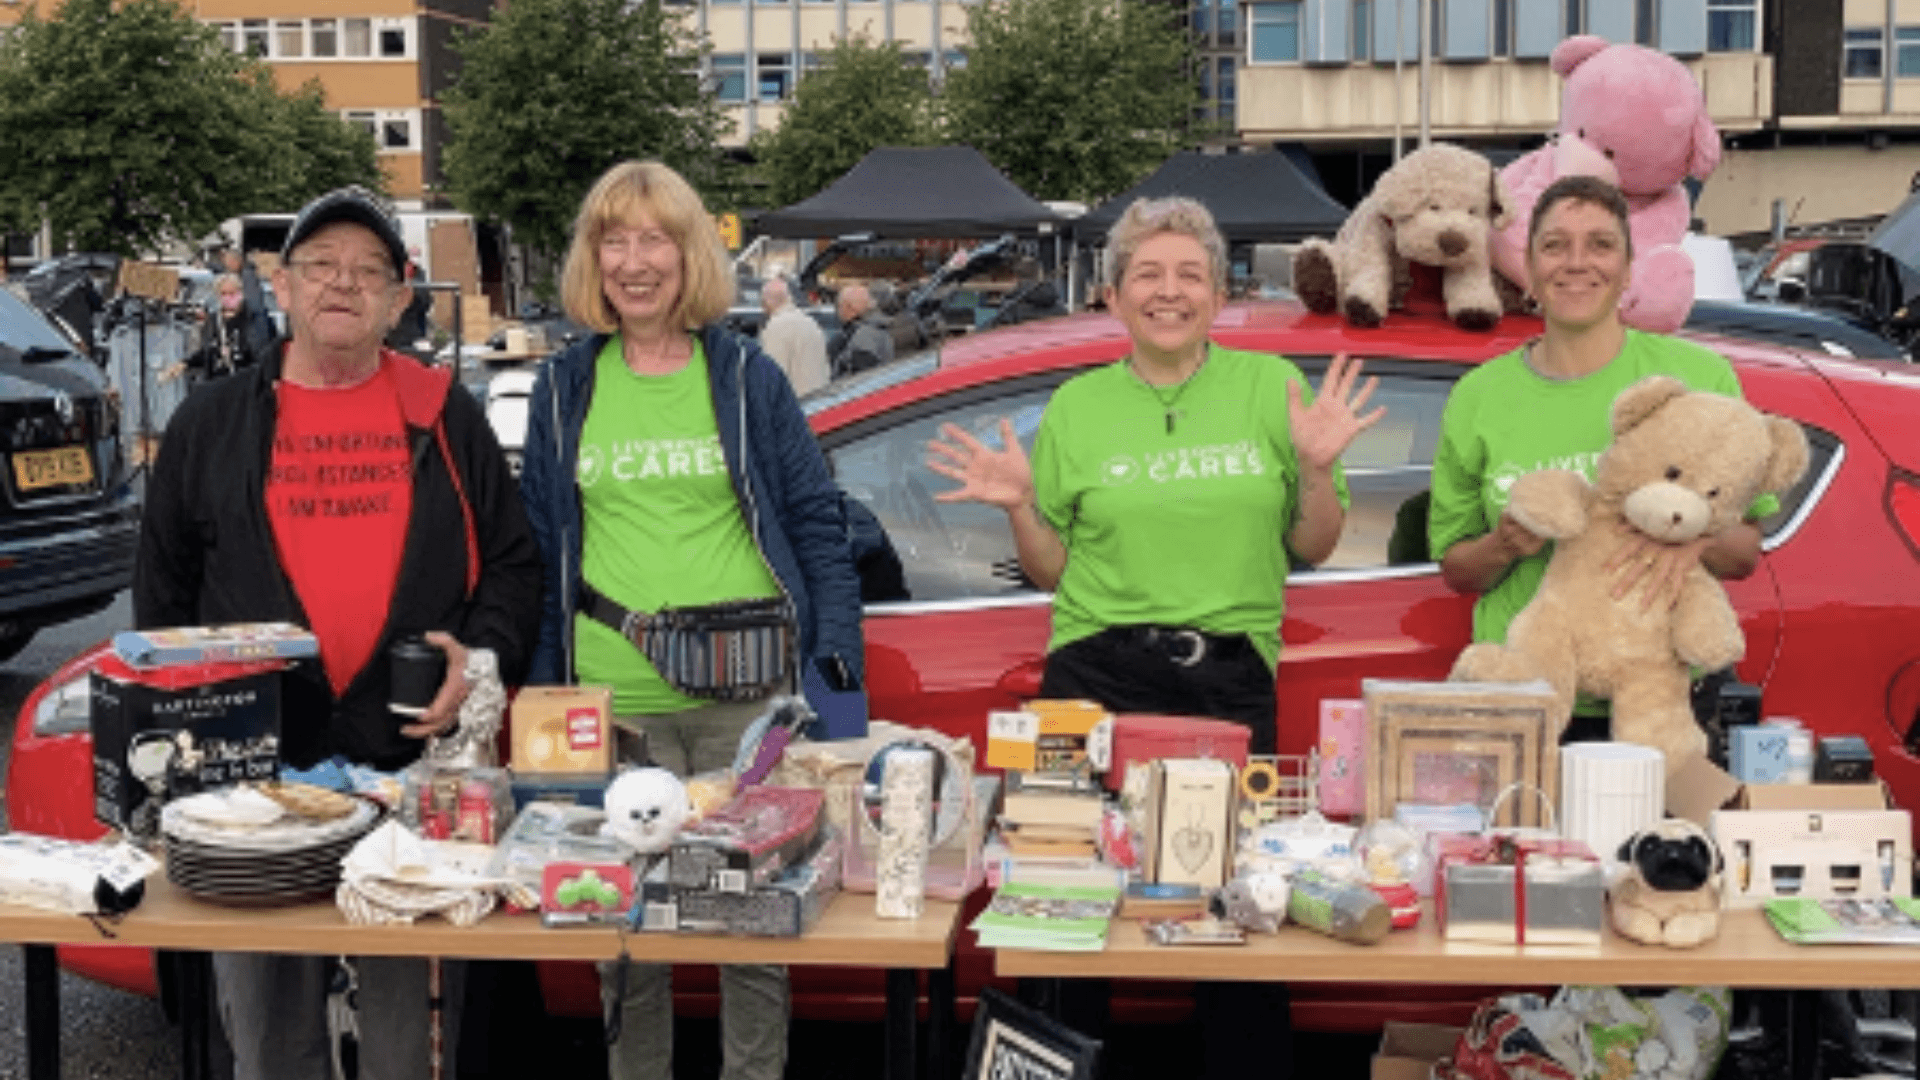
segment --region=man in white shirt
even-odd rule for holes
[[[784,278],[774,277],[763,285],[761,299],[767,318],[759,336],[760,347],[786,374],[796,395],[803,395],[826,384],[829,378],[825,335],[816,322],[793,304],[788,286]]]

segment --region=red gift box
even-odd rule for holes
[[[1111,765],[1106,774],[1106,787],[1119,792],[1128,763],[1167,758],[1214,758],[1229,761],[1238,773],[1247,763],[1252,733],[1250,728],[1236,722],[1194,717],[1136,714],[1119,714],[1114,717]]]
[[[1520,838],[1497,835],[1447,836],[1437,840],[1436,905],[1444,938],[1451,942],[1522,945],[1533,944],[1566,945],[1597,944],[1604,930],[1604,877],[1599,861],[1584,842],[1554,838]]]

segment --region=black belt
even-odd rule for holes
[[[1161,652],[1178,666],[1191,667],[1210,657],[1225,660],[1253,651],[1252,641],[1246,634],[1224,635],[1212,634],[1189,627],[1136,624],[1110,627],[1101,633],[1111,639]]]
[[[594,620],[612,629],[637,646],[642,625],[640,621],[645,613],[634,612],[601,593],[583,581],[581,585],[580,597],[583,613]]]

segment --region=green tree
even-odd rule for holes
[[[938,141],[932,96],[926,71],[906,58],[901,42],[878,44],[862,36],[838,40],[821,58],[821,66],[803,75],[778,127],[757,133],[752,146],[772,205],[782,206],[810,197],[836,180],[876,147],[927,145]]]
[[[553,261],[564,251],[573,219],[588,188],[609,166],[630,158],[658,159],[682,173],[715,211],[732,206],[731,169],[718,145],[729,124],[718,102],[702,85],[699,42],[679,13],[659,3],[622,0],[515,0],[496,9],[491,24],[456,38],[462,68],[443,100],[450,132],[443,163],[455,204],[476,215],[510,223],[516,239]]]
[[[966,9],[970,43],[966,66],[949,74],[943,97],[948,140],[972,144],[1021,187],[1038,198],[1095,201],[1123,191],[1174,152],[1197,141],[1201,131],[1194,117],[1199,94],[1191,73],[1194,53],[1191,36],[1178,22],[1177,7],[1143,0],[996,0]]]
[[[266,65],[235,53],[173,0],[67,0],[48,18],[29,12],[0,50],[0,231],[31,232],[47,220],[57,244],[137,256],[171,241],[196,240],[236,213],[290,206],[339,182],[382,185],[371,139],[327,111],[316,87],[289,97],[278,94]]]

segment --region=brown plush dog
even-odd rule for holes
[[[1489,255],[1489,233],[1508,224],[1510,200],[1490,162],[1481,154],[1458,146],[1435,143],[1409,153],[1377,180],[1370,194],[1354,208],[1333,242],[1311,239],[1299,247],[1293,259],[1293,288],[1304,304],[1315,312],[1343,311],[1352,325],[1378,327],[1387,311],[1399,305],[1409,281],[1408,262],[1439,267],[1447,315],[1459,326],[1473,330],[1490,330],[1504,312]]]
[[[1617,853],[1626,873],[1609,891],[1612,922],[1618,933],[1637,942],[1683,948],[1695,947],[1717,936],[1719,924],[1720,890],[1723,859],[1709,834],[1685,819],[1666,819],[1627,838]]]

